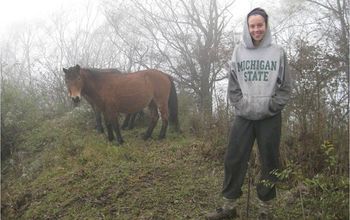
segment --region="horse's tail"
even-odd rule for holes
[[[171,83],[171,87],[170,92],[168,103],[169,115],[169,119],[170,123],[174,125],[174,127],[175,131],[179,132],[180,130],[178,118],[178,101],[177,97],[176,88],[172,77],[170,76],[169,75],[169,79]]]

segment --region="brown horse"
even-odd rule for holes
[[[92,107],[93,110],[95,115],[96,125],[96,130],[101,133],[105,132],[104,131],[102,124],[102,121],[101,112],[92,100],[87,96],[83,95],[83,96]],[[86,70],[89,71],[94,72],[102,74],[106,73],[113,74],[122,74],[122,72],[117,69],[100,69],[90,68]],[[126,117],[129,118],[130,118],[130,116]]]
[[[93,110],[95,115],[96,125],[96,130],[101,133],[105,132],[104,131],[102,124],[102,118],[101,114],[102,114],[98,107],[99,106],[96,106],[93,100],[92,100],[87,96],[82,95],[92,107]],[[142,111],[132,114],[127,114],[124,121],[122,125],[122,129],[132,129],[134,126],[135,121],[136,117],[138,114],[142,114]],[[87,68],[86,71],[95,72],[93,73],[100,74],[122,74],[122,72],[117,69],[113,68],[103,69],[91,68]]]
[[[159,118],[158,108],[161,114],[162,124],[159,136],[160,139],[165,138],[169,119],[175,125],[175,129],[178,130],[178,119],[177,115],[178,109],[176,89],[171,76],[157,70],[152,69],[126,74],[97,74],[77,65],[63,70],[65,73],[65,81],[68,87],[69,95],[75,103],[81,101],[81,96],[88,97],[103,113],[108,133],[108,138],[111,142],[114,138],[113,130],[115,132],[118,144],[122,144],[124,141],[121,135],[118,120],[118,113],[135,113],[148,106],[151,113],[151,122],[144,136],[145,140],[150,138]]]

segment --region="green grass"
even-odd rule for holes
[[[108,142],[105,135],[97,134],[92,128],[91,123],[84,123],[83,112],[76,115],[68,114],[62,118],[46,122],[39,128],[26,135],[18,150],[24,154],[23,158],[15,158],[15,165],[6,164],[3,171],[2,190],[2,215],[4,219],[136,219],[173,219],[198,218],[207,207],[212,207],[214,201],[219,192],[222,176],[221,163],[217,161],[208,162],[206,158],[206,152],[210,146],[203,142],[182,134],[169,133],[167,139],[161,141],[154,139],[143,141],[140,137],[145,128],[137,128],[132,131],[122,131],[126,143],[121,146]],[[159,129],[155,129],[153,136],[157,137]]]
[[[200,139],[186,133],[179,134],[169,131],[166,139],[160,141],[156,139],[159,132],[158,126],[153,133],[154,139],[143,141],[140,134],[146,130],[141,126],[129,131],[121,131],[126,142],[121,146],[108,142],[106,136],[93,130],[93,121],[91,113],[78,109],[60,118],[44,122],[40,127],[22,136],[23,141],[17,146],[17,150],[12,158],[2,163],[2,219],[203,219],[204,212],[214,209],[220,205],[220,193],[223,177],[223,156],[225,149],[225,141],[219,140],[217,135],[212,138]],[[298,191],[292,189],[280,191],[278,201],[273,209],[280,219],[302,219],[302,209]],[[305,194],[303,198],[304,214],[309,220],[315,213],[319,204],[317,200]],[[240,219],[246,219],[247,183],[243,187],[244,194],[239,203]],[[253,219],[256,215],[255,190],[252,186],[250,210],[249,216]],[[347,216],[348,214],[336,215],[337,210],[329,210],[328,216]],[[349,194],[340,190],[340,203],[344,203],[343,197]],[[346,210],[345,205],[341,211]]]

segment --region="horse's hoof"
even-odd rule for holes
[[[118,142],[113,142],[116,144],[113,144],[117,147],[119,147],[123,146],[123,141],[122,143]]]
[[[124,141],[122,138],[121,140],[117,140],[117,145],[123,145]]]
[[[97,127],[99,126],[95,127],[96,131],[99,133],[104,133],[104,129],[101,127]]]
[[[148,135],[143,135],[142,139],[145,140],[147,140],[151,137]]]

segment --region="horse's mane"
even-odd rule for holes
[[[119,69],[115,68],[105,68],[107,69],[99,68],[82,68],[85,70],[95,73],[122,73]]]
[[[114,68],[106,69],[90,68],[82,68],[89,76],[95,79],[97,79],[103,77],[103,75],[108,74],[116,74],[118,75],[123,73],[118,69]]]

